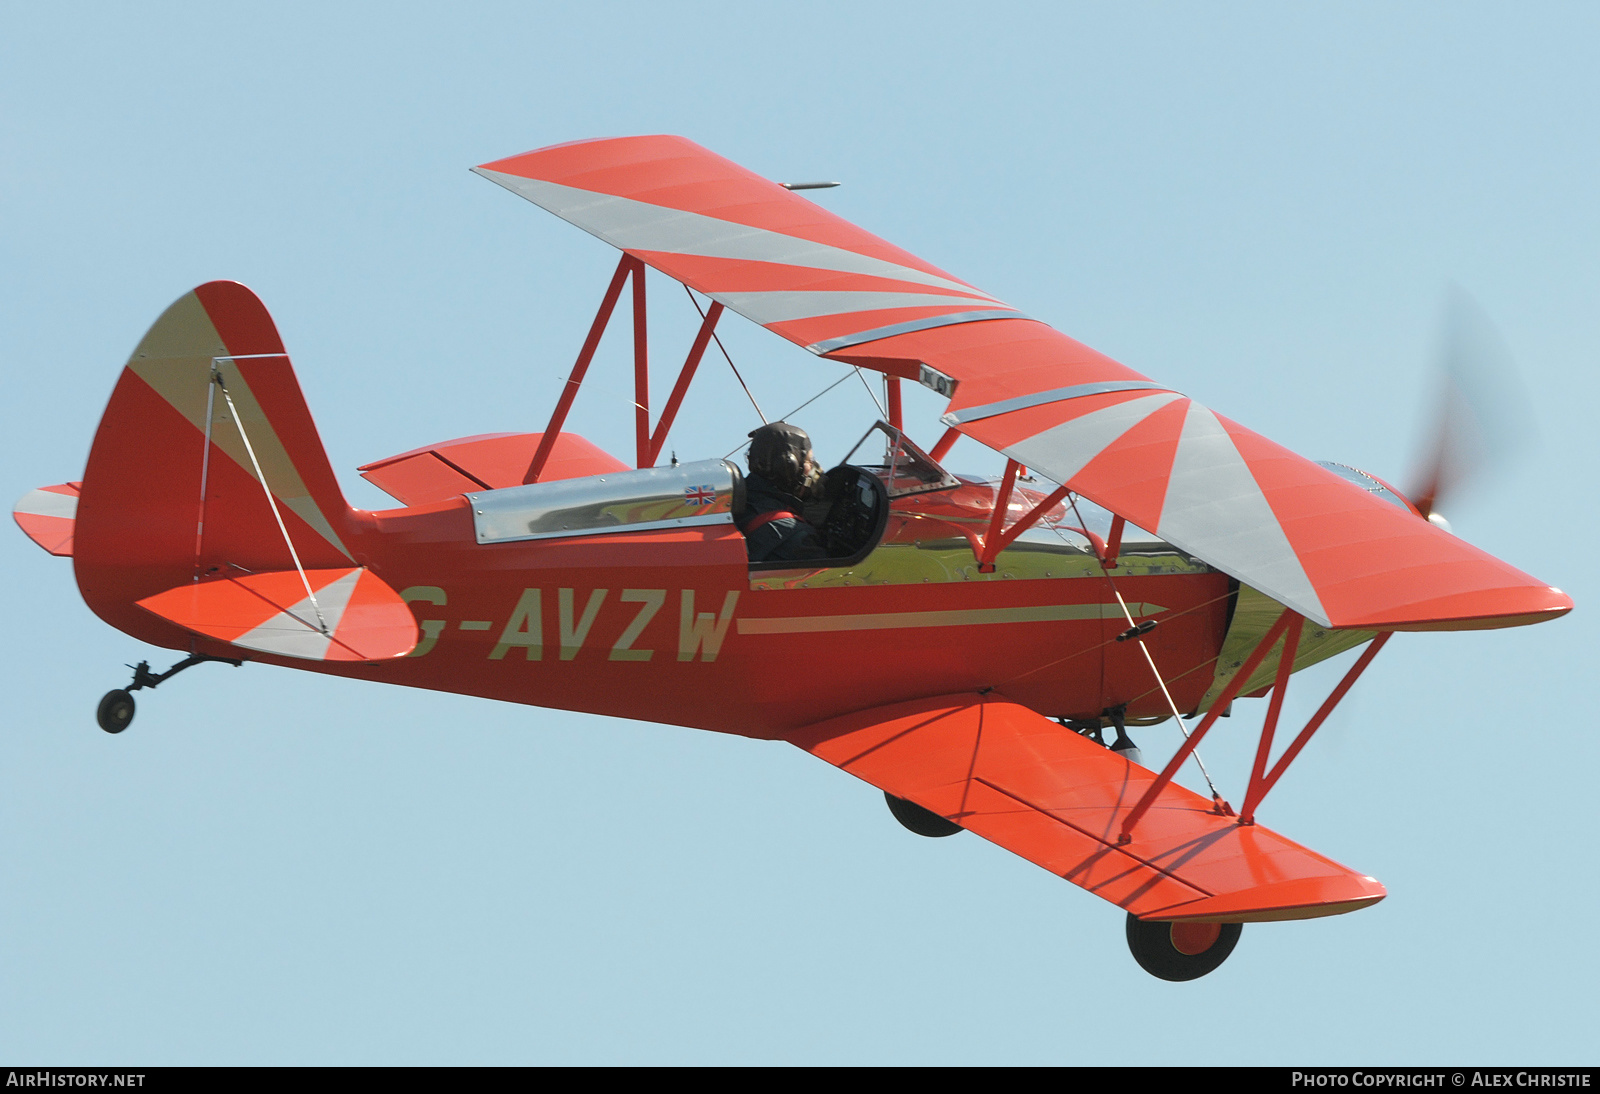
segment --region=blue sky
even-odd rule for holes
[[[1599,827],[1589,790],[1600,752],[1593,734],[1596,347],[1600,345],[1600,78],[1591,58],[1600,16],[1583,4],[694,5],[10,5],[0,12],[0,429],[9,494],[77,477],[117,369],[160,309],[198,282],[227,277],[251,285],[273,310],[345,489],[357,505],[384,505],[353,467],[436,439],[542,426],[616,259],[607,247],[467,172],[468,166],[563,140],[634,133],[679,132],[774,179],[839,178],[816,201],[1303,454],[1401,477],[1418,433],[1447,284],[1472,292],[1513,349],[1539,425],[1524,454],[1451,514],[1458,534],[1573,593],[1580,610],[1545,627],[1477,634],[1400,636],[1262,810],[1264,823],[1386,882],[1390,899],[1352,917],[1251,927],[1224,968],[1191,986],[1157,983],[1131,962],[1118,910],[974,837],[922,841],[897,827],[872,789],[786,746],[273,670],[206,666],[141,699],[138,721],[118,739],[93,727],[93,704],[150,650],[104,626],[80,603],[67,563],[3,535],[9,715],[0,724],[0,1056],[50,1063],[1169,1063],[1592,1062]],[[733,320],[726,342],[769,411],[797,404],[839,374],[765,332]],[[755,421],[726,371],[709,370],[673,433],[681,457],[721,456]],[[854,381],[804,415],[824,459],[840,457],[875,415]],[[598,386],[580,396],[569,427],[626,456],[625,395]],[[1259,712],[1242,712],[1205,752],[1212,770],[1241,787]],[[666,346],[688,342],[691,315],[656,281],[651,318]],[[1287,715],[1305,718],[1340,670],[1297,676]],[[999,461],[965,441],[950,463],[980,473]],[[919,398],[912,433],[936,437],[937,400]],[[624,376],[621,340],[602,349],[598,375]],[[1174,746],[1171,727],[1145,733],[1147,755]]]

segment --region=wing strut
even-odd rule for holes
[[[650,428],[648,339],[645,264],[626,252],[619,262],[566,384],[523,479],[524,483],[536,483],[542,473],[628,279],[632,279],[632,288],[636,453],[636,467],[654,467],[683,400],[714,333],[725,306],[716,300],[702,316],[700,328],[654,430]]]
[[[980,572],[993,573],[998,555],[1021,534],[1039,522],[1051,510],[1069,497],[1070,491],[1067,486],[1060,486],[1009,527],[1003,526],[1015,484],[1026,469],[1015,460],[1009,460],[1002,476],[988,530],[975,550]],[[1088,540],[1103,568],[1115,566],[1115,553],[1098,534],[1089,530],[1079,515],[1079,526],[1055,525],[1081,534]],[[1120,541],[1120,526],[1114,522],[1113,528]],[[936,461],[941,457],[929,454]]]
[[[1246,825],[1255,824],[1254,811],[1325,720],[1395,632],[1382,632],[1373,640],[1267,775],[1259,778],[1254,772],[1241,810],[1240,823]],[[1264,765],[1271,744],[1270,735],[1264,727],[1263,738],[1258,750],[1255,771],[1259,772]],[[1287,684],[1287,679],[1281,679],[1275,689],[1275,701]]]
[[[1022,470],[1018,461],[1008,460],[997,497],[988,533],[984,536],[982,551],[978,559],[980,572],[989,573],[994,571],[996,558],[1002,550],[1064,499],[1070,491],[1066,486],[1059,487],[1008,528],[1003,527],[1014,485]]]
[[[640,466],[654,466],[659,456],[679,408],[713,335],[715,327],[724,309],[720,302],[713,301],[703,318],[702,323],[666,405],[663,409],[655,430],[650,438],[648,460]]]
[[[1123,820],[1118,840],[1120,845],[1130,842],[1133,828],[1149,808],[1162,789],[1170,782],[1184,761],[1232,702],[1245,683],[1256,670],[1289,626],[1291,616],[1299,617],[1287,608],[1269,630],[1211,707],[1198,726],[1186,739],[1148,790]]]
[[[1069,499],[1081,526],[1076,529],[1087,538],[1120,605],[1130,628],[1116,640],[1135,639],[1172,713],[1185,737],[1185,745],[1171,763],[1173,773],[1191,751],[1211,791],[1215,813],[1232,817],[1233,811],[1218,791],[1197,751],[1198,734],[1193,740],[1181,721],[1182,717],[1143,637],[1155,623],[1136,624],[1110,572],[1116,566],[1126,522],[1122,516],[1114,515],[1109,543],[1089,531],[1067,486],[1059,487],[1008,528],[1003,527],[1016,480],[1025,472],[1018,460],[1010,459],[1002,476],[989,526],[979,548],[975,546],[980,572],[992,573],[999,553],[1064,499]],[[1276,724],[1277,699],[1269,723]],[[1287,659],[1293,665],[1292,647]],[[1158,793],[1162,784],[1157,784],[1152,793]],[[1209,729],[1208,721],[1201,724],[1203,729]],[[1140,811],[1131,815],[1134,820]]]
[[[633,257],[624,253],[607,289],[597,314],[524,478],[524,484],[537,482],[550,456],[565,420],[616,305],[625,281],[639,264]]]
[[[1389,639],[1393,632],[1382,632],[1371,643],[1269,772],[1265,770],[1288,682],[1293,669],[1304,617],[1286,608],[1213,703],[1202,720],[1122,822],[1118,844],[1130,843],[1133,829],[1196,747],[1282,637],[1284,646],[1277,669],[1272,696],[1238,823],[1247,826],[1255,824],[1254,811]]]

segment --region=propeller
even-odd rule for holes
[[[1447,294],[1437,354],[1436,393],[1427,447],[1414,458],[1405,493],[1426,519],[1449,530],[1443,512],[1480,485],[1491,470],[1508,462],[1533,436],[1533,417],[1530,402],[1506,343],[1475,299],[1456,285]]]

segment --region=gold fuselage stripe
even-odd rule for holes
[[[1113,604],[1094,604],[1040,605],[1004,608],[757,618],[737,619],[738,634],[783,634],[942,627],[1025,622],[1048,622],[1121,618],[1121,606]],[[1158,605],[1138,603],[1128,605],[1135,617],[1148,617],[1169,609]]]

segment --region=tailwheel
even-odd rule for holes
[[[913,833],[930,838],[946,837],[963,831],[961,826],[908,800],[896,797],[885,791],[885,798],[891,812],[900,824]]]
[[[105,694],[97,709],[96,718],[98,725],[107,733],[115,734],[123,732],[135,717],[136,705],[133,697],[127,690],[115,689]]]
[[[144,688],[152,688],[192,666],[210,661],[217,661],[239,667],[243,661],[197,653],[194,653],[161,674],[151,673],[148,661],[141,661],[137,666],[129,665],[135,674],[127,689],[113,689],[103,697],[97,709],[96,720],[101,729],[115,735],[125,730],[134,718],[136,705],[131,693]]]
[[[1161,979],[1176,982],[1193,980],[1212,972],[1231,954],[1242,932],[1242,925],[1237,923],[1155,922],[1142,921],[1130,913],[1127,919],[1126,932],[1128,944],[1134,958],[1144,970]]]

